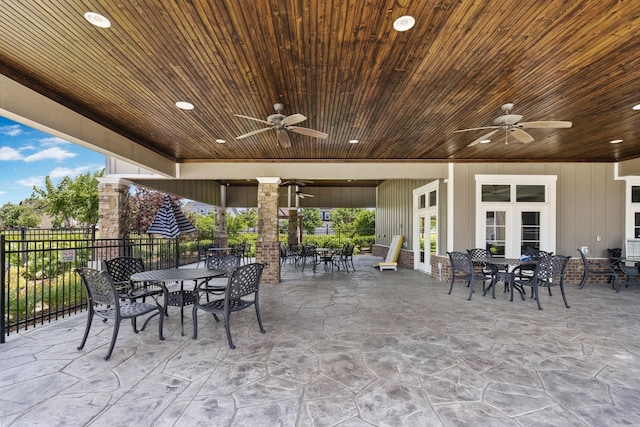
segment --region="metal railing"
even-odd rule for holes
[[[97,239],[85,238],[82,233],[52,236],[45,239],[37,238],[22,239],[20,235],[1,233],[0,238],[0,257],[3,261],[3,273],[0,277],[0,343],[4,343],[6,336],[13,332],[57,319],[86,309],[86,295],[81,281],[74,269],[84,267],[102,269],[102,261],[118,256],[132,256],[142,258],[147,269],[157,269],[174,267],[197,260],[197,254],[186,254],[178,239],[169,239],[145,237],[114,239]]]

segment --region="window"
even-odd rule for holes
[[[518,257],[529,249],[555,251],[555,215],[549,214],[555,212],[555,194],[556,176],[522,175],[476,175],[477,222],[476,227],[476,247],[488,248],[495,257]]]

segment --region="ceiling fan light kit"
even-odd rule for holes
[[[291,147],[291,141],[288,132],[297,133],[315,138],[324,139],[328,139],[328,134],[313,129],[295,126],[293,126],[308,119],[303,115],[298,113],[287,116],[283,115],[284,105],[281,103],[275,103],[273,107],[276,113],[268,116],[266,120],[238,114],[234,114],[235,116],[262,123],[271,126],[252,131],[236,137],[236,139],[241,139],[255,135],[268,130],[275,129],[277,133],[277,141],[279,146],[286,148]]]
[[[481,136],[470,143],[467,147],[472,147],[478,144],[485,143],[502,128],[505,132],[505,144],[508,144],[508,135],[510,134],[518,141],[524,143],[529,143],[535,141],[532,136],[522,129],[547,128],[570,128],[573,122],[567,121],[543,121],[521,122],[523,116],[515,114],[511,114],[514,104],[508,103],[500,106],[504,114],[496,118],[493,122],[493,126],[480,127],[458,130],[453,133],[485,129],[494,129],[489,132]]]

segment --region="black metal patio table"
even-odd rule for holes
[[[537,260],[516,258],[504,258],[482,257],[476,258],[472,258],[472,262],[484,263],[495,266],[498,270],[503,269],[509,276],[509,286],[513,288],[513,277],[512,270],[518,266],[529,265],[536,266]],[[495,279],[492,283],[492,296],[495,300]],[[516,287],[516,288],[522,297],[524,291]]]
[[[184,335],[184,308],[185,306],[194,304],[195,300],[198,296],[194,291],[199,280],[208,280],[212,278],[224,275],[224,271],[205,268],[170,268],[172,269],[150,270],[136,273],[131,276],[131,280],[146,282],[155,282],[162,283],[166,286],[167,283],[180,282],[180,289],[172,292],[166,292],[168,300],[166,305],[180,307],[181,325],[181,334]],[[184,290],[184,281],[194,280],[194,290]]]

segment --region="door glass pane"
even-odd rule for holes
[[[491,251],[492,255],[496,257],[500,257],[504,258],[505,254],[506,234],[506,211],[488,211],[486,214],[486,248]]]
[[[540,212],[532,211],[527,212],[523,211],[521,214],[521,254],[527,253],[531,250],[540,250],[540,233],[541,217]]]
[[[434,214],[432,214],[429,219],[430,223],[429,235],[430,247],[430,254],[436,254],[437,248],[437,216]]]
[[[482,185],[482,193],[481,197],[483,202],[510,202],[510,185]]]
[[[545,185],[516,185],[516,202],[545,202]]]
[[[419,220],[419,238],[420,244],[419,257],[419,261],[420,263],[424,263],[425,259],[425,217],[420,215]]]
[[[437,205],[436,192],[437,191],[432,191],[430,192],[429,193],[429,207],[433,207]]]
[[[631,202],[634,203],[640,203],[640,186],[632,186],[631,193]]]
[[[640,212],[635,212],[634,217],[634,234],[635,238],[640,238]]]
[[[423,194],[419,196],[419,203],[418,201],[419,207],[420,209],[424,209],[426,206],[426,196]]]

